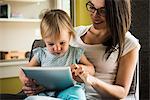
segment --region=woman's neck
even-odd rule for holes
[[[84,42],[84,43],[93,45],[94,44],[101,44],[107,39],[109,35],[106,29],[97,30],[93,28],[95,27],[91,27],[84,36],[81,37],[81,38]]]

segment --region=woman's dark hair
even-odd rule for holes
[[[131,22],[131,7],[130,0],[105,0],[106,16],[106,21],[107,25],[109,28],[111,35],[111,37],[103,44],[107,46],[105,54],[109,54],[107,55],[107,59],[108,59],[112,52],[113,52],[118,49],[119,51],[119,52],[117,60],[117,62],[120,58],[124,48],[125,37],[125,33],[129,30]]]

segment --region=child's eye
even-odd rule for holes
[[[54,45],[54,43],[50,43],[47,45],[52,46]]]
[[[66,43],[64,42],[60,42],[60,45],[64,45]]]

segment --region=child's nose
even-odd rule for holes
[[[54,51],[60,51],[61,50],[61,46],[59,45],[55,45],[54,47]]]

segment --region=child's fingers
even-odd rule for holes
[[[76,68],[75,64],[71,64],[73,65],[70,65],[71,69],[72,72],[76,70]]]
[[[33,82],[31,81],[33,80],[27,77],[24,77],[24,82],[25,84]]]
[[[71,71],[73,75],[77,76],[77,72],[76,74],[77,68],[78,66],[75,64],[73,64],[69,67],[71,67]]]
[[[76,70],[77,69],[81,67],[76,64],[74,64]]]
[[[79,67],[76,69],[76,75],[79,75],[83,73],[84,72],[84,68],[82,67],[77,66]]]

